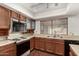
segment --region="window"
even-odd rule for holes
[[[63,18],[59,19],[52,20],[44,21],[40,21],[40,34],[56,34],[54,33],[59,34],[67,34],[68,29],[67,25],[68,27],[67,22],[67,18]]]

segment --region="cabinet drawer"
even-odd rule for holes
[[[14,51],[17,49],[14,47],[10,47],[12,48],[5,49],[0,51],[1,52],[5,52],[3,53],[7,52]]]
[[[63,43],[64,45],[64,40],[56,39],[53,40],[57,43]]]
[[[10,44],[3,46],[0,47],[0,55],[5,56],[12,56],[16,55],[16,44],[12,43],[14,44]]]
[[[14,44],[10,44],[0,47],[0,52],[1,50],[10,49],[16,47],[16,44],[12,43]]]
[[[1,55],[4,56],[16,56],[16,51],[14,50],[8,50],[10,51],[0,52],[0,57]]]

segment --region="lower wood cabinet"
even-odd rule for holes
[[[48,39],[46,41],[46,48],[45,46],[46,50],[47,51],[53,53],[55,53],[55,44],[54,40]]]
[[[39,43],[40,41],[39,46],[40,51],[41,50],[45,50],[45,38],[39,38]]]
[[[45,39],[43,38],[35,38],[35,49],[45,50]]]
[[[0,56],[16,56],[16,45],[17,44],[14,43],[10,44],[3,46],[0,47]]]
[[[62,43],[56,43],[55,52],[56,54],[60,55],[64,55],[64,44]]]
[[[30,41],[31,47],[30,49],[34,49],[33,48],[45,51],[56,54],[60,55],[64,55],[64,40],[57,39],[53,39],[45,38],[35,37],[33,42],[33,39]]]
[[[32,39],[31,37],[30,44],[30,50],[34,49],[35,45],[35,37],[33,37]]]
[[[64,40],[60,40],[56,39],[55,46],[55,53],[59,55],[64,55],[64,47],[65,49],[64,44]]]
[[[36,38],[35,36],[35,49],[40,49],[40,38]]]

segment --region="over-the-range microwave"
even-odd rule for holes
[[[25,21],[20,21],[20,23],[17,19],[11,18],[10,31],[9,30],[10,34],[12,32],[25,32],[26,30],[26,26],[27,26]]]

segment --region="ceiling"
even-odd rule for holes
[[[39,13],[44,12],[50,9],[54,10],[63,8],[67,7],[68,3],[16,3],[19,5],[27,9],[28,9],[34,13]]]
[[[30,18],[32,18],[38,20],[45,19],[46,21],[47,18],[51,18],[49,19],[53,18],[57,18],[62,17],[60,18],[65,17],[67,17],[71,15],[74,15],[74,13],[72,12],[79,10],[79,8],[76,6],[79,5],[79,4],[74,4],[70,3],[72,4],[66,3],[2,3],[4,4],[0,4],[1,5],[5,7],[14,11],[15,9],[17,13],[18,10],[18,14],[20,12],[22,14]],[[79,12],[75,12],[78,13],[79,13]],[[75,8],[74,9],[74,7],[75,7]],[[71,14],[71,13],[72,13],[73,14]]]

